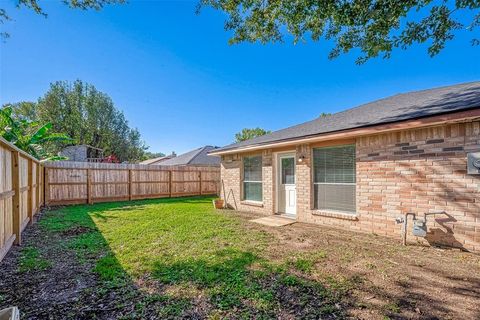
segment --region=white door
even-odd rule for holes
[[[283,154],[278,156],[278,212],[287,214],[294,215],[296,214],[296,197],[295,174],[295,154]]]

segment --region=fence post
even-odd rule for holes
[[[45,170],[43,166],[39,165],[39,181],[40,185],[39,192],[39,200],[38,198],[39,204],[39,210],[44,204],[44,182],[44,174]]]
[[[199,194],[202,195],[202,171],[200,171],[199,174],[199,184],[200,190]]]
[[[91,170],[89,169],[87,169],[87,203],[89,204],[93,204],[91,192]]]
[[[41,174],[40,178],[42,187],[40,190],[41,200],[42,198],[42,204],[40,205],[44,206],[45,204],[44,198],[45,190],[45,175],[46,167],[42,166],[41,166]]]
[[[41,195],[40,189],[41,191],[40,176],[41,168],[40,163],[37,163],[36,166],[36,206],[35,211],[38,212],[41,206],[40,193]]]
[[[12,199],[13,219],[13,232],[16,236],[14,244],[21,245],[21,228],[20,205],[20,192],[19,155],[19,151],[12,151],[12,187],[14,194]]]
[[[132,201],[132,182],[133,178],[132,175],[132,171],[130,168],[128,171],[128,200],[131,201]]]
[[[49,176],[49,169],[50,168],[46,167],[44,169],[44,179],[43,183],[44,187],[44,204],[47,205],[49,204],[50,200],[50,195]]]
[[[29,220],[29,224],[33,224],[33,163],[32,159],[28,159],[28,170],[27,195],[27,212]]]
[[[173,197],[172,196],[172,170],[169,170],[169,198]]]

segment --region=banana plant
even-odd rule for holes
[[[12,115],[12,107],[5,107],[0,110],[0,135],[6,140],[40,160],[45,161],[64,160],[67,158],[51,155],[44,148],[47,143],[64,142],[74,142],[69,136],[64,134],[51,132],[52,127],[52,123],[41,125],[37,122],[20,119],[21,120],[15,119]]]

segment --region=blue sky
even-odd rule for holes
[[[326,58],[332,44],[327,42],[293,44],[289,43],[269,45],[254,44],[227,45],[230,34],[223,29],[224,15],[208,8],[199,15],[195,14],[196,2],[169,2],[157,1],[141,2],[132,0],[128,5],[110,7],[98,12],[92,11],[86,12],[69,9],[58,1],[41,2],[49,15],[46,19],[26,9],[16,10],[14,1],[2,1],[1,6],[7,9],[14,20],[1,28],[10,33],[12,37],[0,45],[0,103],[35,100],[46,92],[51,81],[83,79],[111,96],[116,106],[124,112],[132,127],[138,127],[151,151],[169,152],[174,150],[178,153],[208,144],[221,146],[232,142],[235,133],[246,127],[259,127],[275,130],[313,119],[323,112],[336,112],[376,99],[402,92],[476,80],[480,80],[480,47],[470,47],[471,33],[463,32],[438,56],[431,58],[426,54],[426,46],[416,46],[407,51],[396,50],[390,60],[376,59],[359,66],[354,63],[356,55],[350,54],[331,61]]]

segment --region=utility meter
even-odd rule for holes
[[[413,228],[412,232],[414,236],[420,237],[424,237],[428,234],[427,233],[426,221],[422,219],[417,219],[419,220],[414,220]]]

